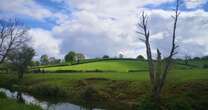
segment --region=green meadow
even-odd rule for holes
[[[112,59],[113,60],[109,59],[108,60],[94,61],[83,62],[79,64],[68,65],[58,66],[42,66],[39,68],[49,72],[54,71],[69,70],[80,71],[94,71],[98,70],[103,71],[122,72],[140,71],[147,71],[147,63],[146,61],[134,60],[116,59],[118,60]],[[179,62],[174,62],[176,63],[172,66],[175,68],[178,69],[186,69],[191,68],[193,67],[182,64]],[[198,62],[193,62],[194,66],[197,65]]]
[[[47,73],[26,74],[22,80],[18,81],[15,75],[2,74],[0,78],[0,86],[12,89],[20,89],[33,95],[44,99],[48,99],[63,100],[67,101],[84,106],[87,103],[92,104],[91,106],[110,109],[115,110],[128,110],[139,108],[139,106],[146,109],[151,109],[151,106],[146,107],[140,106],[142,103],[146,103],[145,101],[150,93],[150,88],[148,72],[147,65],[147,61],[129,60],[103,60],[105,61],[88,62],[86,63],[63,66],[56,66],[38,67],[45,70],[50,72]],[[183,62],[177,61],[173,65],[171,70],[166,81],[167,82],[163,90],[162,94],[162,98],[165,103],[166,108],[181,110],[187,110],[191,109],[196,110],[205,110],[208,103],[208,96],[207,92],[208,88],[208,69],[203,68],[203,65],[208,62],[203,60],[201,64],[200,61],[190,61],[188,65],[184,65]],[[55,73],[58,70],[74,70],[78,71],[83,70],[80,72],[75,72]],[[95,72],[86,71],[88,70],[102,70]],[[51,74],[50,71],[55,71]]]

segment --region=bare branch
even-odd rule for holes
[[[27,28],[22,25],[17,19],[13,19],[5,20],[2,19],[0,23],[0,64],[3,63],[6,58],[10,52],[11,51],[25,44],[26,40],[28,37],[26,36],[27,32]]]
[[[171,49],[169,54],[167,58],[165,58],[165,64],[163,69],[162,66],[162,62],[161,53],[158,48],[157,51],[157,58],[156,63],[153,61],[152,56],[151,48],[150,43],[150,39],[149,41],[150,36],[150,32],[148,28],[148,16],[143,12],[140,17],[140,23],[138,23],[138,28],[142,30],[142,32],[136,32],[139,34],[144,36],[144,38],[140,39],[140,40],[144,42],[146,47],[146,51],[148,63],[150,80],[153,87],[152,89],[155,99],[161,98],[160,97],[161,89],[162,89],[165,82],[166,77],[169,71],[170,67],[172,63],[172,57],[176,54],[177,54],[176,50],[179,46],[175,44],[176,38],[176,33],[178,18],[180,16],[179,7],[180,0],[177,0],[174,16],[171,16],[173,19],[174,20],[172,37],[171,44]]]

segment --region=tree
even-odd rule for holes
[[[15,50],[12,50],[8,57],[8,61],[14,71],[15,70],[17,72],[19,80],[20,79],[22,79],[24,74],[28,71],[28,67],[32,65],[32,60],[35,54],[35,52],[33,48],[29,47],[26,45],[23,46]]]
[[[40,66],[40,62],[38,61],[32,61],[32,66]]]
[[[8,56],[9,55],[11,51],[15,50],[20,47],[24,45],[29,39],[28,35],[27,37],[27,32],[28,30],[23,24],[19,22],[15,19],[3,20],[5,19],[0,19],[0,64],[2,64]]]
[[[200,60],[202,58],[198,57],[194,57],[193,60]]]
[[[70,51],[65,57],[65,61],[67,62],[71,62],[72,63],[76,61],[76,53],[74,51]]]
[[[49,60],[49,64],[53,64],[51,65],[56,64],[58,64],[62,61],[59,59],[54,58],[56,57],[50,57]]]
[[[119,54],[119,58],[121,59],[125,56],[123,54]]]
[[[185,55],[184,60],[185,65],[188,65],[188,63],[191,59],[191,56],[187,55]]]
[[[84,54],[80,53],[76,53],[76,57],[77,63],[80,63],[80,61],[85,59],[85,58]]]
[[[145,60],[145,59],[142,55],[138,55],[136,58],[136,59],[141,60]]]
[[[106,59],[111,58],[107,55],[104,55],[103,58],[104,59]]]
[[[47,55],[45,55],[47,54],[43,55],[40,57],[40,61],[41,65],[48,65],[49,63],[49,59]]]
[[[51,65],[56,64],[56,58],[54,57],[49,57],[49,64],[53,64]]]
[[[174,12],[175,12],[173,17],[172,15],[172,17],[174,21],[172,37],[171,44],[171,50],[169,54],[166,58],[162,59],[160,50],[158,48],[157,51],[157,58],[155,63],[154,59],[153,61],[151,48],[150,41],[150,32],[148,28],[148,16],[143,12],[140,18],[141,21],[138,24],[138,28],[142,30],[137,32],[138,34],[144,36],[144,38],[139,39],[144,42],[146,47],[146,51],[148,64],[149,70],[149,75],[152,87],[152,91],[153,99],[154,99],[156,103],[160,102],[161,91],[165,83],[165,82],[167,75],[169,72],[172,62],[172,57],[178,52],[175,52],[175,51],[178,46],[178,45],[175,44],[176,35],[177,23],[179,15],[179,0],[177,0],[176,4],[176,8]],[[162,65],[164,65],[165,66],[163,68]],[[164,64],[163,63],[164,61]]]
[[[204,56],[200,59],[204,60],[208,60],[208,54],[207,56]]]

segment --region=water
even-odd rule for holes
[[[95,108],[91,109],[88,109],[81,106],[77,105],[67,102],[63,102],[53,103],[46,101],[41,101],[32,96],[25,93],[20,93],[16,91],[15,92],[11,92],[10,90],[2,88],[0,88],[0,92],[1,92],[5,93],[7,97],[12,99],[19,100],[19,98],[26,104],[31,104],[40,106],[43,110],[104,110],[102,109]]]

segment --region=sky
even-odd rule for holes
[[[14,17],[23,22],[26,26],[30,27],[28,34],[32,38],[31,45],[36,51],[37,57],[46,54],[51,57],[63,58],[66,53],[70,51],[76,51],[85,54],[89,58],[102,57],[104,54],[113,57],[123,53],[124,57],[134,58],[138,55],[145,55],[145,44],[138,39],[144,37],[137,34],[136,31],[142,31],[137,28],[137,23],[140,21],[139,16],[143,11],[148,14],[149,17],[148,26],[151,32],[150,41],[153,53],[155,54],[157,48],[161,50],[163,57],[167,56],[170,50],[170,43],[173,24],[173,20],[171,17],[173,14],[173,10],[175,6],[175,0],[0,0],[0,19],[14,18]],[[178,23],[176,43],[180,46],[177,50],[178,54],[175,57],[184,57],[186,54],[192,57],[208,55],[208,0],[182,0],[180,7],[180,15]]]

